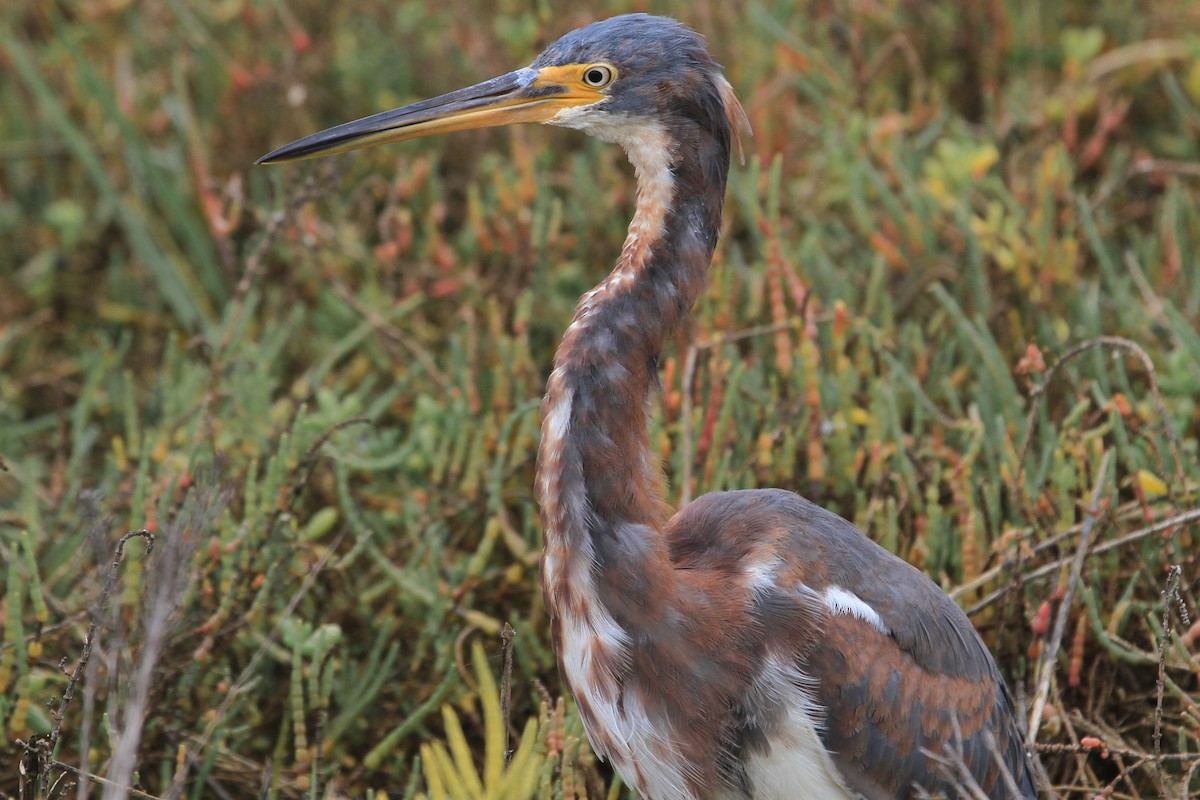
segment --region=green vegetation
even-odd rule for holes
[[[161,797],[454,796],[456,780],[474,797],[618,796],[560,695],[536,571],[541,535],[531,489],[542,385],[577,296],[603,275],[619,248],[632,199],[632,176],[620,152],[571,132],[530,128],[464,134],[297,166],[252,169],[252,159],[299,135],[519,67],[565,30],[603,15],[642,9],[676,15],[707,34],[755,129],[731,178],[726,224],[708,292],[666,359],[656,431],[675,499],[722,488],[772,485],[797,490],[843,514],[955,592],[1025,701],[1043,700],[1042,759],[1060,797],[1182,797],[1200,794],[1200,152],[1200,11],[1186,0],[1025,3],[578,2],[561,14],[548,3],[226,0],[219,3],[79,1],[0,4],[0,568],[0,796],[73,796],[84,772]],[[500,768],[496,691],[505,622],[515,627],[509,725],[517,761]],[[1040,693],[1039,658],[1055,679]]]

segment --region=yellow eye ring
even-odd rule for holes
[[[614,81],[616,77],[616,70],[610,65],[602,63],[597,63],[585,67],[582,73],[582,80],[584,84],[593,89],[597,89],[606,87]]]

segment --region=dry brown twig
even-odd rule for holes
[[[1182,776],[1179,786],[1181,790],[1180,800],[1187,800],[1189,787],[1200,769],[1200,753],[1160,753],[1156,755],[1125,746],[1114,746],[1096,737],[1089,737],[1097,740],[1089,743],[1087,739],[1079,743],[1039,743],[1034,746],[1040,755],[1098,754],[1105,759],[1112,759],[1115,764],[1121,764],[1116,775],[1097,794],[1093,786],[1082,789],[1098,798],[1111,797],[1120,782],[1129,778],[1130,774],[1146,764],[1153,763],[1160,769],[1163,763],[1185,763],[1189,766]],[[1165,780],[1159,786],[1164,787]]]
[[[1027,733],[1027,745],[1031,746],[1035,743],[1049,691],[1057,656],[1070,612],[1070,608],[1087,553],[1094,525],[1101,512],[1101,500],[1108,472],[1112,451],[1106,450],[1101,463],[1071,568],[1065,593],[1059,605],[1057,618],[1048,643],[1039,662],[1038,683],[1031,709]]]
[[[1182,40],[1157,38],[1144,40],[1110,50],[1092,60],[1089,65],[1085,77],[1088,82],[1100,82],[1112,74],[1127,68],[1152,63],[1161,63],[1188,59],[1193,56],[1193,51],[1188,42]]]
[[[152,697],[160,659],[166,648],[176,613],[193,577],[191,569],[192,558],[203,533],[227,505],[232,492],[220,488],[214,474],[210,474],[189,492],[181,510],[166,526],[162,550],[153,570],[148,572],[140,617],[142,633],[139,652],[127,682],[128,690],[122,702],[106,776],[109,780],[103,791],[104,800],[121,800],[128,795],[127,787],[133,785],[140,758],[139,751],[147,717],[152,711]]]
[[[516,631],[511,624],[505,621],[501,634],[503,657],[503,662],[501,680],[501,708],[505,740],[504,755],[506,765],[509,761],[512,754],[510,733],[511,729],[511,696],[514,641],[516,637]]]
[[[36,792],[51,768],[67,769],[79,773],[77,769],[57,761],[53,758],[61,733],[63,720],[84,670],[89,662],[100,624],[99,620],[119,579],[119,571],[126,543],[133,538],[143,538],[147,543],[142,558],[150,557],[157,538],[148,530],[126,532],[118,541],[105,583],[91,615],[82,650],[73,670],[68,675],[67,683],[52,718],[50,733],[44,737],[33,737],[30,742],[15,740],[24,751],[21,763],[22,784],[28,782]],[[65,673],[66,657],[60,661],[59,670]]]
[[[1200,522],[1200,507],[1168,518],[1090,548],[1088,556],[1093,557],[1180,526]],[[983,586],[1002,572],[1012,567],[1015,561],[1011,559],[997,565],[969,583],[951,590],[950,596],[956,599]],[[1013,579],[1016,584],[1023,585],[1056,574],[1067,561],[1065,557],[1028,571],[1024,571]],[[985,597],[966,611],[971,617],[994,603],[1014,587],[1009,583]]]
[[[1169,570],[1166,586],[1162,593],[1163,605],[1162,630],[1158,653],[1158,674],[1156,682],[1156,698],[1154,718],[1153,743],[1156,774],[1160,785],[1163,785],[1161,750],[1163,703],[1164,698],[1167,644],[1173,634],[1172,617],[1172,600],[1178,601],[1180,584],[1182,579],[1182,568],[1178,565],[1172,565]]]

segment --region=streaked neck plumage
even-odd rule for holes
[[[659,601],[671,597],[671,575],[662,532],[670,510],[664,505],[660,466],[649,444],[648,425],[659,360],[665,340],[676,330],[703,289],[719,230],[729,159],[730,135],[728,125],[706,126],[686,118],[669,125],[631,120],[586,127],[590,133],[623,144],[639,181],[636,211],[615,269],[582,299],[558,350],[545,397],[537,485],[545,534],[543,583],[557,641],[561,641],[563,618],[579,614],[595,628],[614,622],[627,636],[629,615],[622,613],[622,606],[643,604],[651,590]],[[563,666],[569,681],[574,677],[568,663]]]

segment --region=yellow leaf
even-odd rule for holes
[[[848,413],[850,421],[856,425],[865,427],[871,423],[872,419],[870,413],[866,410],[860,407],[853,407]]]
[[[485,796],[482,781],[475,767],[473,757],[457,716],[449,705],[442,707],[444,725],[446,730],[446,743],[453,758],[453,763],[447,758],[442,758],[439,749],[440,743],[434,743],[434,752],[442,763],[444,775],[448,782],[453,774],[461,783],[461,787],[451,793],[456,797],[480,800]]]
[[[1200,102],[1200,60],[1195,60],[1191,66],[1184,81],[1184,86],[1185,90],[1193,102]]]
[[[1136,480],[1143,493],[1146,498],[1151,499],[1163,496],[1167,493],[1168,488],[1164,481],[1152,473],[1144,469],[1138,471],[1136,475]]]
[[[969,163],[972,177],[976,179],[982,178],[999,159],[999,153],[997,148],[993,145],[989,143],[981,147],[973,153]]]

